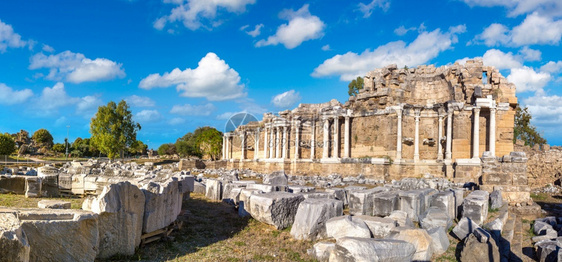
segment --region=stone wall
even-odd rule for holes
[[[527,146],[520,145],[516,145],[516,150],[525,152],[528,158],[527,167],[528,185],[532,188],[536,188],[543,187],[549,184],[560,184],[559,180],[562,176],[562,147],[551,147],[547,145],[543,145],[543,149],[537,148],[531,148]]]

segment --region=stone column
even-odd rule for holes
[[[268,129],[266,125],[264,128],[264,145],[263,154],[263,158],[266,159],[268,158],[267,149],[268,151]]]
[[[268,143],[269,151],[269,159],[274,158],[274,149],[275,145],[274,134],[275,129],[272,124],[271,126],[270,124],[270,142]]]
[[[448,109],[447,120],[447,125],[446,144],[446,155],[445,153],[446,160],[449,160],[449,162],[452,158],[452,134],[453,114],[453,109],[451,108]]]
[[[222,158],[223,160],[227,158],[225,156],[226,150],[226,141],[225,137],[226,138],[225,134],[223,134],[222,147]]]
[[[334,128],[333,126],[334,130],[333,141],[334,139],[333,148],[333,152],[332,157],[335,158],[339,158],[340,141],[339,126],[339,118],[337,115],[334,119],[334,124],[333,122]]]
[[[226,159],[230,159],[230,138],[227,134],[226,137]]]
[[[282,143],[282,158],[285,159],[287,158],[287,151],[288,147],[287,138],[287,127],[285,126],[283,126],[283,135],[281,143]]]
[[[397,117],[397,129],[396,154],[396,160],[400,160],[402,156],[402,109],[398,109],[397,111],[396,109]]]
[[[255,137],[254,154],[254,160],[257,160],[258,158],[259,149],[260,133],[260,128],[257,128]]]
[[[345,117],[345,121],[344,142],[344,157],[346,158],[350,158],[350,117],[348,116]]]
[[[322,158],[325,159],[329,158],[328,157],[329,151],[329,130],[330,132],[329,126],[329,122],[328,118],[325,118],[324,120],[323,133],[323,154]]]
[[[496,108],[494,107],[492,108],[490,108],[490,121],[489,140],[489,151],[491,152],[492,156],[495,156],[495,152],[496,134]]]
[[[472,158],[474,159],[478,159],[479,157],[479,122],[480,108],[478,107],[474,107],[473,110],[473,154]]]
[[[299,135],[300,131],[300,122],[297,122],[295,126],[295,150],[294,157],[295,159],[299,159],[300,157],[300,139]]]
[[[280,158],[281,156],[281,147],[279,146],[281,143],[281,129],[278,127],[276,127],[277,131],[275,135],[275,158]]]
[[[241,155],[240,159],[243,160],[245,159],[245,131],[243,131],[241,135]]]
[[[418,109],[415,109],[415,128],[414,147],[414,162],[418,162],[420,158],[419,153],[419,130],[420,112],[422,110]]]
[[[315,157],[316,142],[315,137],[315,119],[313,118],[311,122],[311,133],[312,131],[311,137],[310,158],[312,161]]]
[[[439,114],[438,127],[438,140],[437,138],[438,148],[437,159],[439,160],[443,160],[443,156],[441,138],[443,135],[443,117],[445,117],[441,114]]]

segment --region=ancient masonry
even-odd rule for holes
[[[235,131],[225,133],[223,139],[223,158],[227,168],[249,169],[266,173],[281,169],[292,175],[326,175],[334,173],[345,175],[362,174],[368,178],[389,180],[407,177],[419,177],[429,174],[435,177],[444,177],[457,182],[476,182],[490,191],[495,188],[501,189],[505,198],[520,202],[528,201],[529,192],[526,174],[526,156],[520,153],[513,153],[513,133],[515,109],[517,105],[515,85],[507,81],[494,67],[484,66],[481,60],[468,60],[465,65],[456,64],[442,67],[422,66],[415,68],[398,68],[394,65],[368,72],[364,78],[364,87],[343,105],[335,100],[320,104],[300,104],[296,109],[283,111],[278,114],[265,114],[263,120],[238,127]]]

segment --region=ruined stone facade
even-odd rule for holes
[[[344,104],[335,100],[320,104],[300,104],[297,108],[280,112],[276,115],[268,113],[264,115],[263,120],[238,127],[235,131],[225,133],[223,143],[223,159],[229,160],[227,164],[228,168],[247,168],[262,172],[281,170],[296,175],[338,173],[344,175],[362,174],[368,177],[387,180],[405,177],[417,177],[428,174],[438,177],[446,177],[458,182],[478,181],[482,175],[482,155],[486,150],[489,157],[501,157],[513,151],[513,133],[515,109],[517,102],[515,86],[507,81],[494,67],[484,66],[481,60],[468,60],[465,65],[456,64],[437,68],[431,65],[414,68],[398,68],[394,65],[368,72],[364,78],[364,88]]]

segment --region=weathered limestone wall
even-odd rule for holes
[[[551,147],[547,145],[543,146],[543,150],[537,149],[539,148],[534,149],[527,146],[517,145],[515,149],[525,152],[528,158],[527,167],[528,185],[532,188],[544,187],[549,184],[561,183],[558,181],[562,176],[562,147]]]

